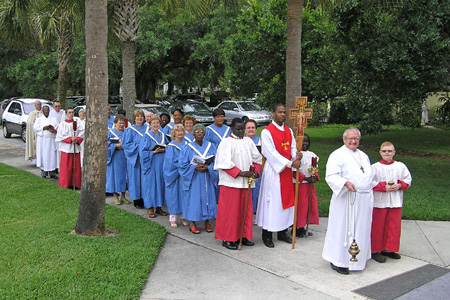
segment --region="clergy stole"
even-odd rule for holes
[[[292,135],[290,130],[288,126],[284,125],[284,131],[281,131],[272,124],[270,124],[265,128],[270,132],[276,149],[280,155],[291,161],[291,155]],[[294,187],[292,179],[293,178],[292,169],[286,167],[279,175],[280,181],[281,195],[283,210],[294,206]]]

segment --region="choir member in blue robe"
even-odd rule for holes
[[[260,152],[261,152],[261,142],[260,137],[256,136],[257,125],[255,121],[253,120],[247,120],[245,124],[245,130],[246,136],[252,139],[252,140],[255,144]],[[255,182],[255,186],[252,190],[253,212],[256,213],[258,201],[260,186],[261,182],[261,178],[259,177]]]
[[[207,232],[212,232],[213,230],[210,224],[209,220],[215,218],[217,213],[216,194],[218,187],[218,172],[214,170],[214,158],[209,165],[202,163],[195,163],[193,160],[194,157],[206,160],[210,157],[215,155],[216,149],[212,143],[204,141],[205,132],[206,130],[204,126],[200,124],[196,124],[193,129],[195,141],[188,144],[183,147],[179,158],[179,171],[181,176],[183,187],[183,191],[185,194],[183,210],[183,217],[190,221],[190,231],[195,234],[200,233],[195,222],[205,220],[205,228]]]
[[[126,178],[127,162],[122,145],[123,133],[124,135],[125,118],[122,114],[115,117],[114,128],[108,131],[108,143],[107,162],[106,193],[113,193],[114,198],[114,202],[117,206],[123,203],[128,204],[131,203],[125,198],[126,188]],[[119,193],[121,197],[119,201]]]
[[[183,119],[183,126],[184,126],[186,131],[185,133],[184,140],[186,143],[190,143],[194,141],[193,129],[195,122],[195,118],[189,115],[186,115]]]
[[[140,150],[140,155],[143,177],[142,175],[142,180],[144,187],[144,206],[148,209],[147,213],[150,218],[154,218],[156,213],[166,217],[167,213],[160,208],[165,204],[165,185],[163,171],[164,156],[167,142],[166,137],[159,129],[160,127],[160,118],[156,115],[150,116],[150,129],[145,134],[143,138]]]
[[[223,109],[222,108],[218,108],[213,111],[214,123],[207,127],[205,138],[205,141],[208,141],[214,144],[216,148],[217,148],[220,142],[225,138],[230,136],[231,134],[231,128],[224,124],[225,118],[225,113]]]
[[[183,205],[183,196],[182,183],[179,172],[179,158],[182,147],[185,143],[183,140],[185,130],[182,124],[175,124],[172,129],[171,134],[171,140],[166,149],[163,168],[164,172],[166,202],[169,214],[169,221],[172,228],[177,228],[177,216],[180,215],[180,222],[186,226],[190,224],[182,217]]]
[[[114,126],[114,122],[115,118],[112,114],[111,116],[111,106],[108,106],[108,130],[112,129]]]
[[[172,113],[174,121],[167,124],[162,130],[165,135],[166,133],[166,136],[171,136],[171,131],[174,125],[183,123],[182,122],[183,117],[183,113],[181,109],[176,109],[172,111]],[[159,116],[161,117],[166,113],[164,113]],[[169,119],[170,121],[170,117],[168,114]]]
[[[144,208],[143,199],[143,192],[144,186],[142,185],[141,178],[142,177],[140,157],[139,151],[142,140],[145,133],[146,127],[144,123],[144,114],[142,110],[135,110],[133,114],[134,124],[127,128],[124,133],[122,143],[127,161],[127,168],[128,188],[131,200],[133,200],[136,208]]]

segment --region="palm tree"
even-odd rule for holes
[[[65,1],[61,1],[55,0],[51,1],[37,0],[39,1],[23,0],[7,0],[0,7],[0,27],[3,38],[13,43],[18,43],[23,46],[36,44],[38,41],[44,48],[53,48],[56,40],[57,45],[59,72],[57,97],[64,108],[67,90],[68,74],[68,67],[72,53],[74,33],[78,27],[83,15],[80,11],[83,7],[79,0]]]
[[[134,110],[134,101],[136,93],[135,70],[135,41],[138,37],[137,33],[139,28],[138,5],[137,0],[117,0],[114,4],[114,17],[115,29],[114,31],[121,43],[122,56],[123,84],[122,86],[123,90],[123,107],[130,115]]]
[[[106,142],[107,130],[108,76],[107,43],[108,30],[107,13],[107,0],[85,0],[86,17],[85,21],[86,43],[86,84],[87,108],[85,140],[85,153],[81,193],[76,232],[80,234],[92,235],[103,234],[105,230],[105,199],[107,144]]]

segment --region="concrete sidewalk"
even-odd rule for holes
[[[187,228],[181,225],[177,228],[171,228],[167,217],[159,216],[152,220],[165,226],[168,234],[155,265],[142,292],[141,299],[300,299],[367,299],[351,291],[429,264],[450,268],[450,262],[450,222],[414,221],[406,220],[402,221],[402,235],[400,251],[403,259],[397,260],[388,259],[386,263],[381,264],[372,260],[368,261],[366,269],[361,272],[352,272],[347,276],[341,275],[331,269],[329,263],[321,258],[327,225],[327,218],[320,218],[320,226],[311,226],[312,237],[297,239],[296,249],[292,250],[291,245],[274,239],[275,249],[270,249],[264,246],[261,239],[261,228],[254,226],[254,247],[245,247],[240,251],[231,251],[221,246],[221,241],[214,240],[214,233],[205,233],[203,224],[197,223],[202,234],[194,235]],[[0,137],[0,162],[40,176],[40,171],[29,162],[24,161],[24,145],[19,138],[4,139]],[[132,205],[122,205],[118,207],[148,219],[146,211],[137,209]],[[112,197],[107,197],[107,203],[114,206]]]

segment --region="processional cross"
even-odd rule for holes
[[[294,128],[296,132],[296,144],[297,152],[301,151],[304,137],[304,130],[307,126],[307,120],[312,119],[312,115],[313,111],[311,108],[306,108],[307,104],[307,97],[296,97],[295,102],[297,109],[289,109],[289,119],[294,119]],[[294,222],[292,240],[292,249],[295,249],[295,242],[297,222],[298,191],[299,185],[299,171],[297,170],[296,174],[295,195]]]

